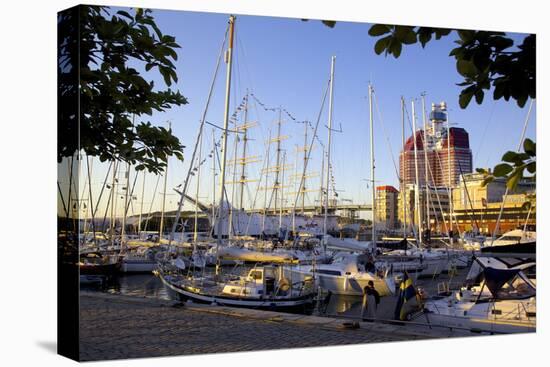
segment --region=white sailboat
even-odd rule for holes
[[[424,305],[424,314],[416,317],[427,320],[431,324],[465,329],[473,332],[496,333],[534,332],[536,328],[536,280],[529,278],[524,271],[534,266],[534,262],[521,262],[517,265],[507,266],[508,262],[500,262],[495,259],[483,258],[476,258],[474,265],[469,275],[470,279],[478,280],[475,285],[464,287],[457,291],[453,291],[448,295],[426,301]]]
[[[219,266],[220,255],[224,249],[224,245],[222,241],[223,225],[223,207],[226,202],[225,183],[225,178],[227,159],[227,149],[230,97],[232,63],[235,17],[231,15],[229,19],[228,46],[226,57],[227,61],[224,120],[219,195],[219,206],[217,222],[215,221],[217,238],[215,252],[217,260],[216,269],[216,274],[212,276],[198,275],[193,274],[183,275],[179,272],[170,272],[162,266],[155,272],[160,278],[171,297],[181,300],[190,300],[195,302],[217,304],[238,307],[265,308],[276,310],[294,310],[303,311],[311,306],[316,293],[311,279],[301,279],[297,282],[292,282],[292,278],[285,277],[282,265],[274,266],[263,266],[252,269],[247,276],[223,275]],[[184,200],[184,190],[180,203]]]

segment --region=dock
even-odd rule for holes
[[[418,340],[465,335],[452,330],[383,323],[293,314],[169,301],[152,298],[93,292],[80,292],[80,361],[87,361],[217,353],[222,353],[293,348]]]

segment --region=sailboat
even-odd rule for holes
[[[361,296],[369,282],[373,282],[375,288],[381,296],[387,296],[393,294],[395,290],[395,284],[389,267],[382,269],[382,267],[376,268],[373,258],[365,253],[376,249],[376,235],[374,222],[372,242],[366,247],[357,245],[354,247],[352,243],[348,243],[331,238],[326,233],[326,226],[327,212],[325,207],[324,235],[323,240],[325,247],[332,246],[341,250],[356,251],[351,253],[340,252],[336,254],[329,264],[317,264],[296,266],[291,269],[293,276],[299,276],[303,277],[314,276],[318,287],[335,294],[355,296]],[[332,121],[333,88],[335,59],[333,55],[331,65],[329,111],[329,121],[328,125],[329,135],[328,152],[330,152],[330,137]],[[372,174],[374,178],[374,159],[371,149]],[[371,127],[371,142],[372,140],[372,102],[370,115]],[[330,164],[330,154],[327,154],[327,171]],[[328,188],[325,194],[325,204],[328,205]],[[369,95],[372,101],[372,86],[369,85]]]
[[[427,320],[432,325],[460,328],[480,333],[501,333],[534,332],[536,328],[536,281],[528,276],[528,271],[535,266],[535,261],[510,261],[510,259],[502,259],[489,257],[480,257],[475,259],[467,279],[470,284],[447,295],[432,298],[424,303],[424,314],[416,317]]]
[[[161,280],[171,297],[180,300],[190,300],[194,302],[216,304],[237,307],[259,308],[277,310],[289,310],[303,311],[312,306],[316,292],[311,279],[301,279],[296,283],[284,276],[283,265],[274,265],[254,267],[246,276],[238,276],[227,274],[222,274],[218,263],[216,267],[216,273],[210,276],[191,273],[185,275],[180,272],[171,272],[161,265],[155,273]],[[234,32],[236,16],[230,16],[229,21],[226,77],[224,123],[222,145],[222,150],[219,194],[219,207],[216,225],[217,242],[215,247],[218,260],[223,244],[222,239],[222,232],[224,223],[223,208],[226,202],[225,181],[227,158],[227,149],[231,79]],[[178,211],[177,220],[179,215],[186,190],[183,190]]]

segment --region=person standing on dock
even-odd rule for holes
[[[373,321],[376,319],[376,315],[377,307],[380,301],[380,296],[376,289],[372,280],[367,283],[369,284],[364,288],[363,294],[362,313],[362,319],[366,321]]]

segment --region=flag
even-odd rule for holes
[[[403,280],[400,285],[396,307],[394,313],[394,319],[405,321],[409,308],[410,304],[414,301],[416,301],[416,290],[411,280],[413,279],[409,278],[407,271],[404,274]]]

